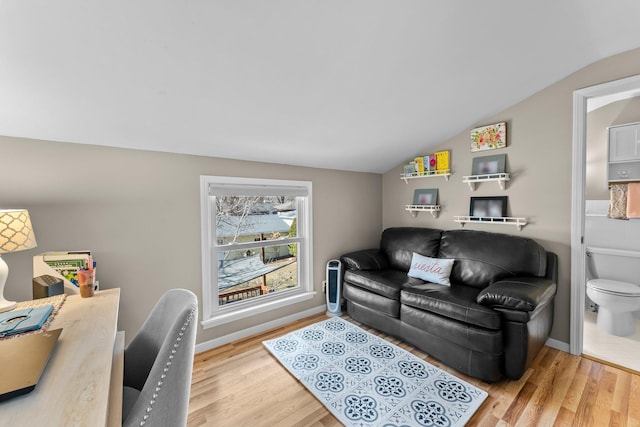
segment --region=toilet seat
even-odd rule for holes
[[[592,279],[587,282],[587,287],[592,289],[592,290],[612,295],[627,296],[640,296],[640,286],[632,283],[618,281],[606,279]]]

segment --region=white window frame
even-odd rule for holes
[[[308,181],[298,181],[216,176],[204,176],[200,176],[201,209],[202,297],[202,325],[204,329],[234,321],[311,299],[317,293],[313,290],[312,235],[312,183]],[[287,189],[297,189],[306,192],[306,196],[298,197],[297,216],[297,236],[295,240],[298,244],[297,260],[298,270],[298,285],[295,289],[286,290],[231,304],[220,306],[218,302],[217,267],[218,251],[237,249],[232,245],[218,245],[215,222],[215,196],[211,196],[211,188],[226,187],[232,188],[240,187],[263,190],[267,195],[278,195]],[[278,243],[272,240],[263,242],[267,245]]]

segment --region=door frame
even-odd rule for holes
[[[584,319],[586,271],[584,238],[585,216],[586,147],[587,102],[590,98],[613,95],[623,92],[636,91],[640,90],[640,75],[633,76],[573,91],[573,127],[572,192],[571,215],[572,220],[571,231],[571,306],[570,329],[570,353],[574,355],[581,355],[583,348],[583,323]]]

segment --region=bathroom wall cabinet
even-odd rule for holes
[[[609,182],[624,181],[636,181],[640,180],[640,123],[633,123],[631,124],[613,126],[608,129],[608,178]]]
[[[640,122],[631,124],[609,127],[609,162],[617,162],[640,161]]]

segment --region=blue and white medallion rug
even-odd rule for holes
[[[487,397],[486,392],[432,365],[391,343],[339,318],[332,318],[290,333],[279,338],[262,342],[264,346],[279,360],[281,364],[325,405],[335,417],[347,426],[380,426],[389,427],[428,426],[443,427],[464,425]]]

